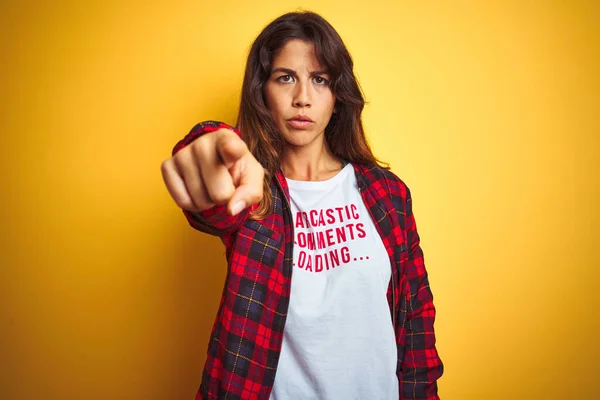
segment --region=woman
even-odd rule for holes
[[[227,279],[209,345],[207,359],[197,399],[438,399],[436,382],[444,369],[436,351],[433,326],[435,313],[412,210],[410,192],[406,184],[386,168],[379,166],[367,143],[360,118],[365,103],[353,71],[353,61],[336,31],[320,16],[312,12],[287,13],[270,23],[255,40],[248,56],[236,128],[212,120],[199,124],[173,148],[173,157],[163,162],[162,173],[168,190],[194,228],[220,237],[225,245],[228,264]]]

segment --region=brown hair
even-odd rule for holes
[[[318,61],[327,68],[330,75],[331,89],[336,98],[335,110],[325,130],[325,138],[332,153],[339,158],[352,162],[388,167],[375,158],[367,142],[362,124],[361,115],[365,103],[361,89],[353,71],[353,61],[339,34],[324,18],[314,12],[304,11],[284,14],[267,25],[254,41],[249,53],[243,82],[237,126],[252,153],[265,169],[264,195],[259,207],[253,214],[253,219],[261,219],[271,211],[272,197],[269,186],[279,167],[285,143],[275,124],[267,107],[264,95],[264,87],[271,74],[272,62],[278,51],[291,39],[299,39],[313,44]]]

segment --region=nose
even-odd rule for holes
[[[294,93],[294,97],[293,101],[295,107],[300,107],[302,108],[311,106],[311,102],[310,85],[306,82],[300,82],[296,85],[296,89]]]

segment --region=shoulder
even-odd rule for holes
[[[392,171],[376,165],[368,165],[356,163],[354,165],[356,170],[362,177],[370,188],[371,187],[377,191],[385,191],[385,194],[397,200],[400,200],[404,203],[410,199],[410,189],[403,179],[402,179]]]

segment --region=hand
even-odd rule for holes
[[[205,210],[217,205],[227,204],[227,210],[232,215],[236,215],[246,207],[259,202],[263,196],[263,187],[264,169],[251,153],[246,144],[235,132],[226,129],[219,130],[202,135],[161,164],[162,175],[168,190],[171,196],[179,207],[186,210],[197,212]]]

